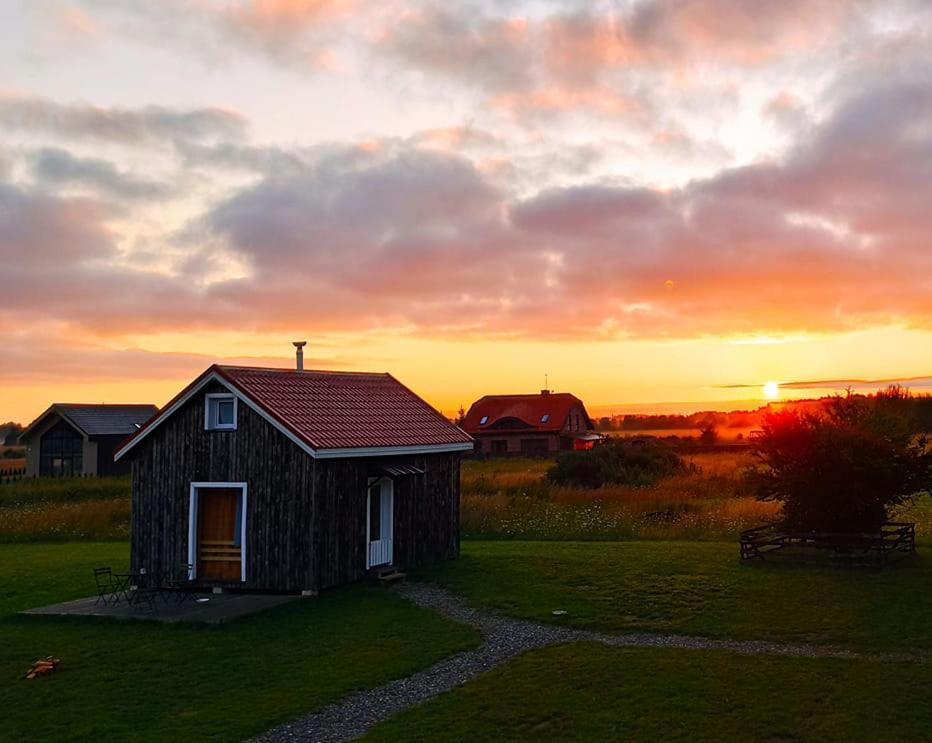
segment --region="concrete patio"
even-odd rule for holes
[[[243,593],[197,594],[195,601],[187,600],[179,606],[174,597],[169,597],[169,601],[157,600],[152,611],[147,606],[130,605],[125,601],[107,605],[97,602],[97,597],[89,597],[27,610],[20,613],[27,615],[58,616],[86,616],[157,621],[166,623],[183,622],[218,624],[252,614],[301,599],[299,595],[247,594]]]

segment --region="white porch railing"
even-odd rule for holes
[[[369,542],[369,563],[370,567],[374,567],[382,565],[390,564],[392,560],[392,539],[382,539]]]

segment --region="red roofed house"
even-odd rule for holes
[[[361,578],[371,569],[393,565],[410,566],[457,557],[459,550],[458,518],[460,456],[474,447],[471,438],[389,374],[303,371],[300,351],[297,371],[212,365],[117,450],[116,458],[133,460],[131,568],[168,576],[186,573],[198,584],[259,590],[313,592]]]
[[[594,426],[581,400],[570,393],[555,393],[543,389],[540,394],[496,395],[484,396],[473,404],[466,415],[462,428],[477,440],[476,452],[483,455],[502,456],[553,456],[561,451],[592,448],[602,437],[594,431]]]

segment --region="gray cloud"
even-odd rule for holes
[[[420,14],[402,19],[385,38],[380,51],[417,70],[450,78],[461,82],[474,83],[484,88],[498,91],[527,87],[531,82],[533,55],[522,25],[510,22],[507,18],[487,17],[472,6],[438,5],[426,7]]]
[[[0,183],[0,260],[5,269],[0,275],[8,279],[13,273],[21,270],[38,274],[57,263],[110,258],[116,253],[110,237],[102,221],[103,207],[96,201],[75,199],[65,200],[38,193],[32,193],[12,185]],[[6,283],[0,277],[0,284]]]
[[[96,140],[122,144],[152,144],[169,143],[176,140],[201,141],[216,139],[237,139],[245,135],[246,123],[242,116],[232,111],[216,108],[180,110],[159,106],[148,106],[136,109],[101,107],[84,104],[65,104],[38,98],[14,96],[0,96],[0,128],[32,133],[40,132],[68,138]]]
[[[649,0],[635,3],[553,4],[545,15],[522,15],[521,8],[502,3],[485,5],[424,2],[387,28],[373,47],[373,52],[405,69],[428,77],[471,86],[489,96],[489,103],[528,123],[544,123],[556,116],[588,111],[658,125],[677,106],[687,108],[694,96],[685,93],[720,83],[712,72],[778,65],[787,60],[801,65],[856,38],[869,37],[871,27],[864,20],[871,10],[882,6],[880,0],[784,0],[778,3],[755,0],[719,0],[709,7],[691,0]]]
[[[270,174],[292,171],[303,167],[307,159],[301,151],[275,146],[259,146],[242,143],[222,142],[209,144],[181,141],[176,143],[176,148],[185,165],[190,167],[237,171],[245,171]]]
[[[33,174],[41,184],[54,187],[67,186],[83,186],[116,200],[136,200],[157,201],[171,196],[175,191],[166,184],[135,177],[131,174],[120,170],[112,163],[106,160],[95,158],[79,158],[64,150],[57,148],[44,148],[34,153],[31,158]]]
[[[272,176],[215,208],[206,218],[209,228],[229,239],[231,246],[251,259],[259,271],[304,267],[311,269],[340,268],[347,261],[372,260],[389,260],[403,252],[414,253],[429,250],[453,254],[447,247],[469,240],[467,225],[476,227],[494,220],[500,196],[467,160],[442,153],[388,144],[384,151],[370,152],[354,147],[338,148],[321,153],[317,160],[292,175]],[[346,264],[348,276],[359,273]]]

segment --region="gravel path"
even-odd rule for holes
[[[398,593],[419,606],[436,611],[455,621],[473,626],[484,634],[484,642],[480,647],[450,657],[425,670],[373,689],[354,694],[318,712],[271,730],[252,740],[258,743],[277,743],[281,741],[307,741],[325,743],[353,740],[381,721],[456,687],[526,651],[554,644],[577,642],[598,642],[613,646],[724,650],[741,654],[763,654],[796,657],[854,659],[877,661],[929,661],[929,656],[910,654],[867,654],[825,646],[754,641],[717,640],[694,636],[639,633],[616,635],[583,631],[513,619],[472,607],[459,597],[443,589],[428,584],[408,583],[395,588]]]

